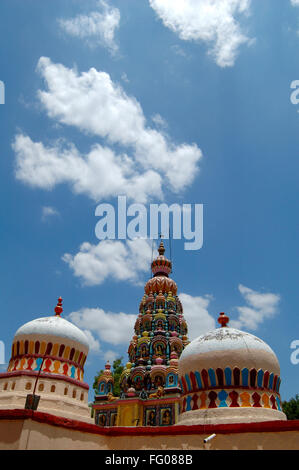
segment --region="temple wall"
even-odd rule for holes
[[[41,376],[38,385],[36,392],[40,397],[39,410],[43,412],[50,412],[56,415],[73,419],[78,419],[92,423],[93,421],[90,416],[90,409],[87,402],[88,396],[88,391],[80,387],[80,384],[74,385],[60,379],[48,378]],[[32,393],[34,388],[35,376],[31,377],[26,375],[22,375],[18,376],[5,374],[0,374],[0,410],[11,409],[9,410],[20,409],[24,409],[27,395]],[[39,386],[42,386],[42,390],[40,390]]]
[[[203,426],[174,426],[166,428],[113,428],[102,428],[77,421],[68,420],[37,411],[31,419],[28,411],[18,410],[8,411],[0,411],[0,449],[58,450],[62,449],[77,450],[194,450],[238,450],[299,450],[299,421],[268,423],[256,423],[249,425],[240,424],[230,425]],[[217,436],[208,444],[204,444],[202,439],[215,432]]]

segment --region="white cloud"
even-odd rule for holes
[[[255,331],[264,320],[274,317],[278,312],[278,306],[280,301],[280,297],[278,294],[258,292],[251,289],[240,284],[238,287],[240,292],[247,304],[247,305],[236,308],[239,314],[239,319],[230,321],[230,326],[240,328],[244,327]]]
[[[171,47],[171,48],[176,55],[183,57],[188,59],[189,58],[191,57],[186,53],[184,49],[178,45],[174,45],[172,46]]]
[[[96,339],[94,337],[90,330],[85,329],[81,330],[84,332],[88,340],[89,346],[89,351],[93,353],[100,353],[101,351],[100,342]]]
[[[80,247],[80,251],[76,255],[64,254],[63,259],[73,271],[75,276],[81,278],[85,285],[98,285],[103,283],[108,277],[118,281],[128,281],[138,283],[141,275],[148,272],[151,260],[152,250],[149,243],[146,240],[138,239],[133,241],[129,240],[125,242],[108,240],[101,241],[98,245],[93,245],[87,242],[83,243]]]
[[[168,125],[165,119],[158,113],[157,113],[151,117],[152,121],[156,124],[157,127],[163,128],[167,128],[168,126]]]
[[[291,4],[294,6],[299,6],[299,0],[291,0]]]
[[[119,354],[114,350],[109,350],[105,352],[104,357],[105,361],[109,361],[110,364],[113,365],[113,362],[117,359],[119,358]]]
[[[61,123],[74,126],[87,133],[98,136],[107,140],[109,144],[117,144],[133,150],[133,158],[137,166],[145,170],[153,170],[161,174],[172,191],[179,192],[192,183],[198,171],[198,163],[202,156],[201,150],[194,144],[190,145],[186,144],[176,145],[167,135],[147,126],[146,119],[140,105],[134,97],[128,96],[120,86],[112,82],[108,73],[96,71],[95,67],[80,75],[76,70],[67,68],[60,64],[53,64],[49,58],[44,57],[39,60],[38,68],[48,87],[48,91],[39,91],[38,95],[49,116]]]
[[[162,196],[161,185],[161,178],[159,174],[150,170],[139,173],[133,160],[126,155],[117,155],[109,148],[96,144],[87,155],[81,155],[74,145],[67,145],[61,140],[51,147],[46,147],[40,142],[34,142],[27,136],[20,134],[15,137],[13,146],[16,156],[16,178],[33,187],[49,190],[58,184],[68,183],[76,194],[84,194],[96,201],[121,194],[125,195],[140,202],[146,202],[149,196]]]
[[[115,30],[119,27],[120,19],[120,11],[116,8],[109,6],[106,2],[102,0],[99,3],[100,12],[95,10],[87,15],[79,15],[73,18],[67,19],[62,19],[58,20],[61,28],[69,35],[85,40],[90,46],[99,45],[106,47],[113,54],[119,49],[115,41]]]
[[[180,293],[179,297],[182,303],[184,314],[188,327],[188,336],[190,340],[192,340],[203,334],[215,329],[215,319],[209,314],[208,309],[211,300],[210,296],[206,296],[202,297],[198,296],[196,297],[184,293]]]
[[[69,316],[70,321],[85,331],[89,331],[92,336],[95,335],[102,341],[112,344],[115,346],[122,344],[128,345],[134,333],[134,326],[136,319],[136,315],[123,313],[124,312],[116,313],[106,312],[100,308],[84,308],[76,312],[72,312]]]
[[[121,78],[125,83],[129,83],[130,81],[126,73],[124,71],[121,76]]]
[[[173,31],[183,40],[198,40],[207,43],[209,52],[219,66],[224,67],[234,65],[238,53],[239,47],[243,44],[249,44],[252,42],[243,32],[237,20],[242,15],[249,15],[251,0],[161,0],[149,0],[150,5],[155,11],[166,27],[170,28]]]
[[[42,208],[42,221],[45,221],[54,216],[58,216],[60,215],[58,210],[50,206],[45,206],[43,207]]]

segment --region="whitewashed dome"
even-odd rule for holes
[[[250,369],[255,368],[256,370],[261,369],[267,370],[278,375],[280,374],[280,368],[278,360],[274,352],[269,345],[259,338],[249,333],[232,328],[225,327],[213,330],[193,340],[183,351],[179,363],[179,369],[182,374],[193,369],[197,366],[199,361],[202,368],[208,369],[212,368],[216,369],[222,367],[238,367],[242,370],[245,366]]]
[[[61,296],[54,310],[56,315],[38,318],[25,324],[18,329],[14,337],[11,350],[11,356],[6,372],[0,375],[6,382],[6,388],[9,392],[5,399],[9,400],[9,405],[12,409],[32,406],[32,396],[38,397],[38,404],[39,410],[56,415],[90,422],[90,411],[88,407],[88,394],[89,386],[84,381],[84,368],[89,348],[88,340],[85,334],[75,325],[60,316],[63,312]]]
[[[285,420],[286,416],[282,412],[279,391],[281,381],[279,362],[274,352],[269,345],[259,338],[249,333],[228,327],[229,318],[222,312],[217,321],[223,326],[198,337],[186,346],[179,360],[179,374],[183,400],[181,408],[180,424],[212,424],[238,422],[248,422],[274,420]]]
[[[63,318],[58,315],[57,316],[45,317],[39,318],[31,321],[25,324],[19,328],[15,334],[14,340],[16,340],[20,337],[27,337],[32,335],[40,337],[44,335],[49,337],[65,339],[79,343],[89,348],[88,340],[85,334],[76,326],[70,322]]]
[[[58,375],[71,376],[71,378],[82,381],[85,363],[89,349],[89,343],[85,333],[76,326],[60,316],[63,311],[62,304],[62,298],[60,297],[54,310],[56,315],[35,319],[25,324],[18,329],[13,339],[11,359],[8,367],[8,371],[27,370],[38,367],[39,361],[43,359],[48,362],[47,370],[51,373]],[[26,364],[33,359],[34,363]]]

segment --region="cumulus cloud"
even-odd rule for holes
[[[100,340],[113,345],[127,345],[131,339],[133,334],[136,318],[136,314],[127,314],[122,312],[118,313],[106,312],[100,308],[84,308],[78,311],[73,312],[69,315],[69,319],[77,326],[85,331],[89,331],[92,336],[97,336]]]
[[[46,206],[42,207],[42,221],[44,221],[48,220],[48,219],[53,217],[58,216],[60,215],[58,210],[53,207],[49,206]]]
[[[74,126],[89,134],[98,136],[107,140],[108,144],[117,144],[127,148],[133,152],[132,158],[141,169],[156,171],[163,175],[171,190],[177,192],[182,190],[193,182],[198,170],[198,163],[202,156],[201,150],[194,144],[189,145],[185,143],[177,145],[165,134],[148,126],[140,104],[135,98],[127,95],[120,85],[113,82],[108,74],[92,68],[87,72],[80,74],[74,69],[70,69],[60,64],[53,64],[49,58],[41,57],[38,64],[38,70],[45,80],[48,90],[40,90],[38,94],[40,100],[50,117],[64,124]]]
[[[104,240],[96,245],[86,242],[81,245],[78,253],[74,255],[68,254],[63,255],[63,259],[73,271],[74,275],[82,280],[85,285],[101,285],[108,277],[117,281],[126,281],[138,283],[140,276],[149,270],[151,260],[152,250],[147,240],[138,239],[136,240],[120,241]]]
[[[99,45],[106,47],[113,54],[119,49],[115,41],[115,30],[119,27],[120,19],[120,11],[116,8],[110,6],[104,1],[102,0],[98,2],[100,11],[93,11],[86,15],[79,15],[75,17],[67,19],[59,19],[59,25],[66,33],[74,37],[77,37],[86,41],[90,46]]]
[[[115,360],[119,358],[119,354],[114,350],[109,350],[105,352],[104,357],[105,361],[110,361],[108,362],[112,365]]]
[[[156,125],[158,127],[163,128],[167,128],[168,125],[165,119],[158,113],[152,116],[152,120]]]
[[[101,351],[100,342],[96,339],[94,337],[90,330],[86,329],[82,329],[82,330],[85,334],[88,340],[89,346],[89,351],[92,353],[100,353]]]
[[[247,36],[242,30],[238,21],[239,17],[249,15],[251,0],[223,0],[219,1],[211,0],[149,0],[150,5],[155,11],[166,27],[175,32],[182,40],[191,41],[204,41],[208,46],[209,55],[212,55],[216,63],[222,67],[233,66],[237,57],[239,49],[242,44],[250,44],[251,40]]]
[[[239,314],[238,319],[230,322],[231,327],[241,328],[245,327],[251,330],[256,330],[263,321],[273,317],[278,313],[278,307],[280,300],[280,294],[257,292],[241,284],[238,287],[239,291],[248,305],[237,307],[236,308]]]
[[[32,187],[49,190],[62,183],[68,183],[75,194],[84,194],[96,201],[117,195],[123,194],[132,199],[144,202],[151,196],[162,196],[160,175],[156,172],[149,170],[139,173],[133,160],[126,155],[116,155],[110,148],[95,144],[87,155],[81,155],[74,145],[59,141],[51,147],[46,147],[42,142],[33,142],[29,136],[20,134],[15,137],[13,146],[16,156],[15,174],[18,179]]]
[[[190,340],[192,340],[205,333],[215,328],[215,319],[209,313],[208,308],[211,300],[210,296],[193,296],[183,293],[178,294],[183,306],[184,314],[188,327],[188,336]]]
[[[291,4],[294,6],[299,6],[299,0],[291,0]]]

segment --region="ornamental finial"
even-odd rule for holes
[[[165,251],[165,249],[164,244],[162,238],[160,244],[160,245],[158,249],[159,255],[162,256],[164,255]]]
[[[63,301],[62,297],[59,297],[57,305],[54,310],[56,315],[54,316],[60,316],[63,311],[62,305],[62,301]]]
[[[223,312],[222,311],[219,315],[218,319],[218,323],[220,323],[222,328],[225,327],[227,327],[227,325],[229,322],[229,317]]]

